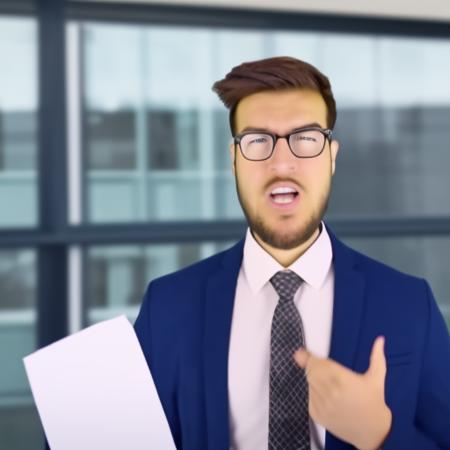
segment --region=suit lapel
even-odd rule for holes
[[[334,236],[327,227],[331,239],[333,250],[333,262],[335,278],[334,288],[333,316],[332,321],[330,358],[349,368],[354,370],[355,359],[361,327],[361,320],[364,307],[364,300],[365,280],[363,275],[356,266],[355,253],[347,247]],[[326,437],[326,450],[349,449],[349,446],[327,432]]]
[[[353,251],[346,247],[330,233],[333,247],[333,257],[335,277],[333,311],[331,342],[330,357],[350,368],[353,367],[355,354],[357,349],[361,324],[361,318],[365,300],[364,296],[365,282],[363,274],[357,269]]]
[[[229,450],[228,380],[228,364],[229,342],[236,285],[242,259],[243,241],[241,241],[224,254],[221,267],[210,276],[207,285],[205,313],[204,364],[206,408],[207,434],[208,448],[220,450],[220,449]]]

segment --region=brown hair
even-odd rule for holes
[[[290,57],[275,57],[256,61],[243,63],[233,68],[224,79],[215,82],[212,88],[230,111],[229,116],[231,131],[234,137],[236,131],[234,118],[237,105],[243,98],[255,93],[267,90],[280,90],[292,88],[303,88],[315,90],[321,94],[327,107],[327,126],[333,130],[336,120],[336,106],[330,83],[327,77],[320,72],[317,68],[303,61]]]

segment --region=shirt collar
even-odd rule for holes
[[[324,223],[321,221],[321,231],[318,237],[305,253],[290,265],[287,269],[291,270],[301,277],[307,283],[317,290],[321,287],[325,280],[330,268],[332,261],[332,249],[331,242]],[[243,256],[243,267],[245,276],[252,292],[257,293],[270,279],[275,273],[286,269],[260,246],[253,236],[248,227],[245,240]]]

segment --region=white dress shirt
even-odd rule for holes
[[[279,297],[269,280],[277,272],[285,269],[259,245],[249,230],[247,231],[242,262],[237,283],[231,330],[229,353],[228,380],[230,424],[230,444],[232,450],[263,450],[268,448],[269,407],[270,342],[272,318]],[[329,357],[334,291],[334,272],[332,262],[332,249],[330,239],[323,222],[320,235],[307,251],[289,267],[304,280],[293,299],[301,316],[304,328],[306,348],[315,355],[321,357]],[[325,429],[310,419],[311,450],[322,450],[325,446]]]

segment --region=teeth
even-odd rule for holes
[[[271,192],[272,195],[281,194],[287,194],[294,193],[298,192],[294,189],[289,187],[278,187]]]
[[[281,204],[285,204],[290,203],[294,200],[294,196],[289,195],[289,196],[276,197],[272,200],[276,203]]]

